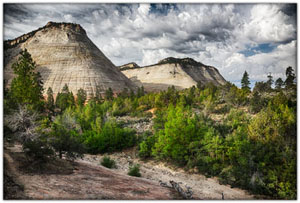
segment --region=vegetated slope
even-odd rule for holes
[[[97,85],[103,92],[110,87],[115,92],[121,92],[124,88],[133,89],[137,87],[123,74],[114,65],[97,47],[88,37],[85,30],[79,24],[65,23],[58,23],[50,22],[45,26],[13,40],[4,41],[4,78],[9,86],[13,76],[13,72],[11,68],[12,64],[16,61],[19,56],[19,52],[23,49],[27,49],[36,63],[38,72],[40,72],[44,85],[45,93],[50,86],[53,89],[54,95],[61,91],[61,90],[66,83],[75,95],[78,89],[83,88],[87,93],[88,97],[95,95]]]
[[[211,82],[216,85],[224,85],[226,81],[215,67],[205,65],[190,58],[185,58],[181,59],[170,57],[160,61],[156,64],[144,67],[140,67],[134,63],[130,63],[119,67],[122,72],[129,78],[139,86],[143,85],[146,91],[157,91],[166,90],[170,86],[174,86],[178,89],[182,89],[191,87],[196,86],[199,81],[202,85]]]

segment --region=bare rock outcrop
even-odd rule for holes
[[[69,90],[76,94],[78,89],[82,88],[87,91],[88,98],[95,95],[97,85],[103,93],[106,89],[111,88],[115,92],[120,92],[125,88],[134,90],[136,88],[135,84],[126,77],[98,48],[88,37],[85,30],[78,24],[68,23],[60,23],[50,22],[43,27],[29,33],[21,36],[13,40],[8,40],[4,42],[4,78],[9,86],[14,75],[11,66],[17,59],[21,50],[26,48],[31,55],[37,66],[37,69],[41,74],[44,84],[45,94],[49,86],[53,89],[54,95],[61,91],[65,84],[69,85]]]
[[[226,80],[223,77],[215,67],[205,65],[190,58],[184,58],[182,59],[170,57],[160,61],[156,64],[148,66],[140,67],[134,63],[130,63],[119,67],[121,71],[137,85],[142,86],[143,85],[146,91],[157,91],[164,90],[173,85],[178,89],[182,89],[191,87],[196,86],[198,82],[205,84],[211,82],[216,85],[221,85],[226,84]]]

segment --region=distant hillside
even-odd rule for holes
[[[162,60],[157,63],[152,65],[141,67],[134,63],[130,63],[120,66],[119,65],[119,69],[138,86],[142,86],[143,85],[146,91],[158,91],[167,89],[170,86],[174,86],[178,89],[188,88],[194,85],[196,86],[198,82],[205,84],[211,82],[216,85],[222,85],[227,82],[215,67],[205,65],[200,62],[198,62],[191,58],[182,58],[184,59],[170,57]]]

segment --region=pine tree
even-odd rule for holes
[[[268,78],[267,83],[266,81],[268,88],[268,90],[272,90],[272,85],[274,82],[273,77],[270,72],[268,76],[267,75]]]
[[[250,91],[250,86],[249,88],[250,83],[249,79],[249,75],[246,70],[244,73],[241,81],[242,89]]]
[[[144,88],[142,85],[141,88],[139,86],[137,92],[137,96],[138,98],[144,96],[145,95]]]
[[[281,79],[283,78],[278,78],[275,82],[275,88],[278,90],[280,90],[282,87],[284,83],[285,82]]]
[[[131,88],[130,90],[130,98],[132,101],[135,97],[135,93]]]
[[[99,86],[96,86],[96,92],[95,99],[97,103],[101,103],[102,100],[101,89]]]
[[[54,111],[54,101],[53,92],[51,87],[49,87],[47,91],[47,97],[46,108],[52,112]]]
[[[289,89],[290,88],[294,87],[295,86],[294,83],[295,77],[296,79],[293,68],[289,66],[286,70],[286,74],[285,87]]]
[[[105,92],[105,99],[108,100],[112,100],[113,98],[113,92],[111,88],[109,87]]]
[[[81,88],[80,88],[77,93],[77,103],[79,106],[83,106],[87,98],[87,94],[86,91]]]
[[[71,106],[74,106],[75,104],[75,102],[74,97],[72,92],[70,92],[67,84],[65,84],[63,88],[61,93],[58,93],[56,98],[56,102],[55,102],[57,107],[61,109],[61,111],[63,111],[67,108]]]
[[[12,80],[10,92],[11,97],[15,103],[23,105],[26,104],[31,105],[35,109],[41,109],[43,105],[43,89],[41,77],[40,73],[33,71],[36,69],[36,65],[31,56],[26,49],[20,52],[21,56],[16,63],[12,64],[12,68],[16,77]]]

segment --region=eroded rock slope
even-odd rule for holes
[[[37,69],[41,74],[43,80],[45,93],[50,86],[53,90],[54,94],[58,94],[66,83],[69,86],[69,90],[76,94],[78,89],[82,88],[87,91],[88,97],[95,95],[97,85],[103,93],[109,86],[115,92],[121,92],[124,88],[131,89],[137,88],[97,47],[88,37],[85,30],[79,24],[65,23],[58,23],[50,22],[45,26],[13,40],[4,41],[4,78],[9,86],[13,77],[13,73],[11,66],[17,59],[21,50],[26,48],[37,65]]]
[[[199,81],[204,84],[211,82],[216,85],[222,85],[227,82],[215,67],[205,65],[190,58],[185,58],[181,59],[169,57],[160,61],[156,64],[148,66],[140,67],[134,63],[130,63],[119,67],[121,71],[137,85],[142,86],[143,85],[146,91],[158,91],[167,89],[170,86],[174,86],[178,89],[182,89],[191,87],[196,86]]]

